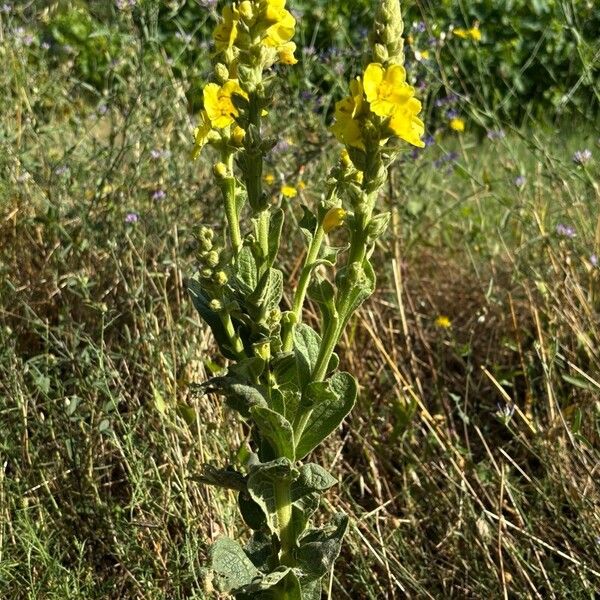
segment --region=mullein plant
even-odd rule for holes
[[[291,307],[282,302],[287,281],[277,262],[285,212],[262,190],[264,158],[277,141],[263,136],[262,122],[268,116],[274,64],[295,65],[294,18],[282,0],[243,0],[226,5],[214,33],[216,56],[212,81],[203,88],[204,106],[195,138],[194,158],[209,144],[220,156],[212,171],[222,195],[226,225],[223,237],[204,226],[198,232],[199,273],[187,284],[196,309],[212,331],[221,353],[228,361],[227,372],[198,385],[199,392],[220,394],[228,407],[238,412],[247,426],[248,441],[238,453],[238,467],[205,465],[201,481],[235,491],[241,517],[253,533],[245,544],[224,537],[211,546],[211,569],[218,588],[240,599],[266,598],[315,600],[321,597],[322,579],[332,569],[348,525],[348,516],[339,513],[321,527],[310,523],[322,496],[337,480],[318,464],[303,461],[338,427],[356,403],[357,382],[351,374],[338,370],[336,347],[351,316],[375,290],[375,275],[370,259],[375,241],[385,232],[390,214],[377,209],[377,198],[386,180],[388,168],[400,150],[400,140],[422,148],[423,122],[417,117],[422,107],[405,78],[400,0],[382,0],[377,8],[364,75],[349,82],[349,95],[336,104],[332,132],[344,146],[339,161],[332,168],[316,211],[304,206],[299,228],[306,247],[304,263],[296,285],[288,289]],[[308,297],[321,311],[317,327],[303,322],[303,308]],[[346,248],[333,248],[328,242],[329,233],[345,227],[349,241]]]

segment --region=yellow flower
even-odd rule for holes
[[[273,184],[275,181],[275,177],[273,174],[269,173],[270,174],[265,174],[263,178],[266,184],[269,185],[273,185]]]
[[[364,75],[364,89],[367,100],[370,104],[372,113],[381,116],[391,116],[396,110],[399,107],[406,103],[414,94],[414,89],[406,83],[406,70],[400,65],[392,65],[386,69],[379,63],[370,63],[366,69]]]
[[[447,316],[441,315],[437,317],[435,321],[435,325],[443,329],[447,329],[451,327],[452,323],[450,319]]]
[[[415,146],[423,148],[425,145],[421,138],[424,134],[424,122],[417,116],[421,110],[421,105],[420,101],[413,97],[408,100],[405,104],[398,108],[391,118],[388,124],[388,128],[394,135]]]
[[[342,225],[346,216],[346,212],[343,208],[335,207],[330,209],[326,214],[323,220],[323,228],[326,234],[332,230]]]
[[[275,6],[276,3],[271,3],[266,13],[266,19],[268,23],[274,23],[267,28],[263,43],[265,46],[277,48],[286,44],[293,38],[295,31],[295,19],[290,12],[283,8],[284,2],[281,2],[281,8]]]
[[[449,125],[451,129],[457,132],[464,132],[465,128],[465,121],[459,117],[455,117],[450,120]]]
[[[231,133],[231,140],[235,146],[242,146],[246,131],[244,129],[237,125],[233,129]]]
[[[200,154],[202,149],[209,139],[209,136],[212,130],[210,122],[206,113],[203,111],[201,115],[199,124],[195,130],[195,143],[192,152],[192,159],[196,160]]]
[[[303,180],[299,180],[297,186],[300,191],[302,191],[306,188],[306,184]]]
[[[204,96],[204,107],[209,120],[213,127],[222,128],[226,127],[232,124],[239,113],[238,109],[234,105],[232,99],[233,93],[247,98],[247,94],[241,89],[237,80],[232,79],[227,81],[221,86],[215,83],[210,83],[205,86],[203,94]]]
[[[469,29],[457,28],[453,30],[453,35],[462,39],[471,39],[477,42],[481,40],[481,33],[479,27],[476,26]]]
[[[213,35],[217,51],[222,52],[232,48],[237,37],[238,33],[238,26],[239,16],[238,11],[230,6],[225,6],[223,10],[222,19],[215,29]]]
[[[358,119],[362,112],[364,107],[363,86],[360,78],[356,78],[350,84],[350,96],[336,103],[335,112],[335,122],[331,128],[331,130],[339,141],[349,146],[365,150],[365,146],[362,134],[361,124]]]
[[[281,63],[289,65],[295,65],[298,61],[294,55],[296,48],[296,44],[293,42],[289,42],[278,47],[278,51],[279,59]]]
[[[282,195],[287,198],[292,198],[296,197],[298,192],[296,188],[288,185],[284,185],[283,187],[282,185],[281,191]]]
[[[480,41],[481,39],[481,33],[479,27],[474,27],[470,29],[469,28],[469,33],[472,40],[476,41]]]

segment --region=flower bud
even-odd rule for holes
[[[246,20],[249,21],[253,19],[254,15],[253,11],[252,4],[249,0],[243,0],[239,6],[238,10],[240,15]]]
[[[208,266],[213,268],[217,266],[219,262],[220,259],[218,251],[213,250],[209,252],[208,252],[205,258],[205,261]]]
[[[346,212],[343,208],[339,207],[334,207],[329,210],[326,214],[323,220],[323,228],[326,234],[332,230],[342,225],[346,216]]]
[[[213,173],[218,179],[222,179],[226,178],[228,174],[228,170],[226,165],[224,163],[220,162],[214,165],[213,169]]]
[[[217,63],[214,68],[214,72],[218,83],[222,85],[229,80],[229,71],[225,64],[221,63]]]
[[[228,278],[227,274],[223,271],[219,271],[215,273],[214,278],[215,283],[220,286],[224,286],[228,281]]]
[[[210,301],[209,305],[211,309],[212,310],[216,312],[220,311],[224,308],[222,304],[218,299],[214,299]]]

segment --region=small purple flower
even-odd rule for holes
[[[452,108],[446,112],[447,119],[453,119],[458,117],[459,116],[459,112],[456,109]]]
[[[125,223],[129,224],[133,224],[138,222],[139,220],[139,214],[135,212],[131,212],[126,215],[125,219]]]
[[[422,33],[426,31],[426,26],[425,22],[421,21],[420,21],[413,24],[413,29],[418,33]]]
[[[279,140],[275,145],[272,150],[274,154],[282,153],[288,150],[290,146],[289,142],[286,140]]]
[[[105,104],[100,104],[97,108],[97,110],[98,114],[103,115],[105,115],[108,111],[109,109],[107,105]]]
[[[0,8],[0,12],[2,12],[4,14],[8,14],[12,12],[12,6],[6,3],[4,3]]]
[[[50,49],[51,46],[50,43],[46,42],[42,42],[41,47],[41,49],[46,51]]]
[[[157,201],[162,200],[166,197],[166,193],[163,189],[159,189],[155,191],[154,191],[151,197],[153,201],[154,200]]]
[[[591,160],[592,156],[592,152],[588,149],[579,150],[574,153],[572,159],[575,164],[582,166],[586,164]]]
[[[599,261],[598,257],[596,254],[592,254],[589,259],[592,266],[596,268],[597,266],[598,268]]]
[[[433,135],[427,135],[423,140],[424,143],[426,147],[429,147],[435,144],[435,139]]]
[[[556,227],[556,233],[560,236],[570,238],[574,238],[576,235],[575,229],[571,226],[566,225],[562,224],[558,224]]]
[[[163,151],[158,149],[152,149],[150,152],[150,156],[152,159],[157,160],[163,157]]]
[[[487,132],[487,136],[489,140],[492,140],[503,139],[506,135],[503,129],[499,129],[497,130],[490,130]]]
[[[517,188],[522,188],[526,185],[527,181],[526,177],[524,175],[520,175],[515,178],[514,183]]]
[[[69,170],[68,166],[64,165],[61,165],[55,169],[55,174],[59,176],[60,176],[68,174]]]

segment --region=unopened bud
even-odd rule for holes
[[[227,274],[223,271],[218,271],[214,276],[215,283],[220,286],[223,286],[228,282],[228,278]]]
[[[220,311],[224,308],[223,307],[222,303],[217,299],[212,299],[214,300],[211,300],[209,305],[211,309],[212,310],[216,312]]]
[[[245,19],[249,21],[254,17],[253,11],[252,4],[249,0],[243,0],[239,6],[238,10],[240,15]]]
[[[228,171],[227,167],[224,163],[220,162],[215,164],[213,168],[213,172],[216,177],[220,179],[224,179],[228,175]]]
[[[326,234],[332,230],[342,225],[346,216],[346,211],[342,208],[338,207],[334,207],[329,210],[326,214],[323,221],[323,228]]]
[[[223,84],[229,79],[229,71],[225,64],[221,63],[217,63],[215,66],[214,71],[218,83]]]
[[[211,250],[213,251],[208,252],[205,258],[205,261],[208,266],[213,268],[217,266],[218,264],[220,259],[219,254],[217,251]]]

